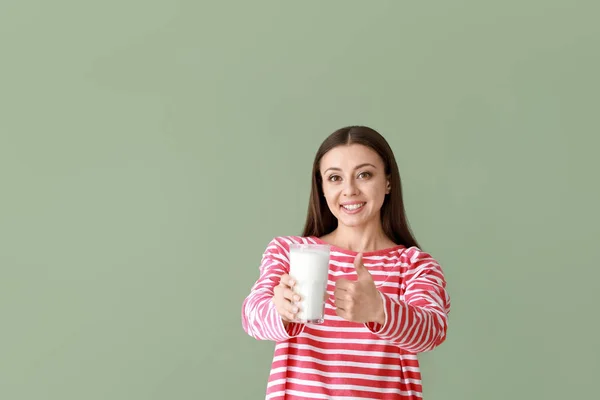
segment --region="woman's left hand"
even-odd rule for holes
[[[353,281],[341,278],[336,281],[334,294],[336,311],[337,315],[349,321],[358,323],[375,322],[382,324],[385,322],[385,318],[383,301],[371,275],[362,262],[362,252],[355,257],[354,266],[357,273],[357,280]]]

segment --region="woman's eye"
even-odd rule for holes
[[[330,181],[334,182],[338,180],[340,178],[336,175],[332,175],[329,177],[329,181]]]
[[[368,172],[363,172],[358,175],[359,178],[367,178],[371,177],[371,174]]]

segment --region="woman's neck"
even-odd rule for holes
[[[366,252],[375,251],[391,247],[395,245],[385,234],[380,224],[361,227],[347,227],[343,225],[339,225],[334,231],[322,238],[325,241],[338,247],[358,252]]]

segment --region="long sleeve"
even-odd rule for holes
[[[394,344],[409,352],[418,353],[432,350],[445,341],[448,323],[448,314],[450,310],[450,298],[445,289],[446,283],[441,267],[428,253],[423,252],[416,248],[411,248],[406,251],[406,261],[408,267],[405,273],[406,283],[403,299],[379,291],[384,303],[385,320],[384,324],[372,323],[365,324],[370,330],[381,338]]]
[[[286,328],[272,301],[275,286],[279,284],[282,275],[289,272],[289,244],[281,239],[275,238],[269,244],[263,255],[259,271],[259,277],[251,289],[250,293],[242,303],[242,326],[246,333],[258,340],[284,341],[300,334],[304,328],[304,324],[290,323]]]

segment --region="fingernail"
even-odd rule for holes
[[[295,283],[295,281],[294,280],[290,280],[289,282],[290,286],[294,285]]]
[[[298,312],[298,308],[296,307],[294,307],[293,310],[294,313],[297,313]]]
[[[294,298],[295,301],[299,301],[300,299],[301,298],[297,295],[295,295]]]

